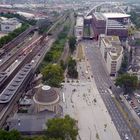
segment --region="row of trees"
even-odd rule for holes
[[[118,77],[117,77],[116,81],[116,85],[121,87],[123,89],[124,93],[131,93],[137,88],[138,88],[139,81],[138,80],[137,76],[126,73],[124,74],[123,74]]]
[[[31,138],[27,137],[22,137],[20,133],[15,130],[13,130],[9,132],[2,130],[0,130],[0,140],[76,140],[76,138],[78,134],[77,124],[76,120],[73,119],[69,116],[67,115],[63,118],[55,118],[48,120],[47,124],[46,122],[47,129],[45,135],[43,136]]]
[[[75,60],[71,58],[70,58],[68,62],[68,76],[71,78],[78,78],[77,66],[76,61],[77,60]]]
[[[0,37],[0,47],[1,47],[6,44],[12,40],[20,34],[26,30],[29,26],[29,25],[24,23],[21,27],[16,29],[12,32],[7,35],[2,37],[1,39]]]
[[[43,79],[45,83],[49,85],[54,87],[58,87],[61,86],[62,80],[63,82],[64,77],[63,72],[64,74],[65,65],[63,61],[60,61],[60,64],[57,64],[59,59],[60,59],[62,53],[66,42],[69,29],[70,24],[69,26],[66,21],[64,24],[65,24],[63,30],[58,34],[57,39],[53,44],[50,50],[46,55],[42,64],[44,63],[44,65],[42,65],[41,72],[43,75]]]
[[[69,43],[68,41],[69,45],[69,47],[72,54],[76,48],[76,37],[74,36],[70,36],[69,39]]]
[[[50,50],[46,55],[44,59],[45,62],[48,63],[57,63],[59,58],[60,58],[61,54],[63,51],[65,45],[66,39],[67,41],[67,36],[69,29],[70,28],[66,25],[67,26],[64,26],[63,30],[60,32],[57,39],[53,44]]]

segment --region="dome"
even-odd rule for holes
[[[57,103],[59,100],[59,95],[56,90],[50,87],[51,86],[44,85],[40,87],[37,89],[37,91],[34,96],[34,101],[39,104],[47,104],[45,105],[53,104]]]

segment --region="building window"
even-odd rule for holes
[[[6,26],[5,29],[9,29],[9,26]]]

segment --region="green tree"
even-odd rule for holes
[[[76,47],[76,38],[74,36],[70,36],[72,37],[69,37],[69,43],[70,51],[73,53]]]
[[[4,130],[0,130],[0,140],[21,140],[21,136],[19,132],[15,130],[13,130],[9,132]]]
[[[138,83],[138,79],[137,76],[128,74],[126,73],[127,74],[120,75],[116,80],[116,85],[122,87],[124,89],[124,93],[130,93],[137,88]]]
[[[56,138],[62,140],[76,140],[76,136],[78,135],[78,130],[76,124],[76,120],[73,119],[69,116],[67,115],[63,118],[54,118],[50,120],[48,120],[47,125],[46,123],[47,127],[46,134],[48,138]]]
[[[76,61],[71,58],[70,58],[68,62],[68,74],[70,78],[78,78],[78,74],[77,69]]]
[[[63,70],[60,65],[54,64],[48,64],[47,66],[42,69],[43,78],[48,85],[56,87],[60,86],[60,84],[63,80],[64,78],[63,74]]]

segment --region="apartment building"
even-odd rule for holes
[[[121,43],[118,36],[109,36],[101,35],[99,38],[99,45],[101,53],[105,61],[107,69],[110,75],[111,76],[115,76],[113,77],[117,76],[117,72],[120,68],[122,62],[123,54],[123,46],[122,48]]]

